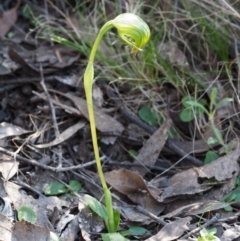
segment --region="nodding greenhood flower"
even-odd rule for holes
[[[125,14],[121,14],[111,21],[114,27],[116,27],[119,35],[122,40],[133,47],[132,51],[130,52],[134,53],[138,52],[140,50],[145,46],[148,41],[150,37],[150,30],[148,26],[141,18],[134,14],[130,13],[123,13]]]

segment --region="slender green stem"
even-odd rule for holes
[[[112,200],[111,193],[108,188],[105,180],[104,176],[100,159],[98,144],[97,140],[96,127],[94,112],[93,102],[92,97],[92,88],[94,81],[94,68],[93,64],[97,49],[104,34],[113,27],[113,26],[110,20],[102,27],[93,46],[90,56],[89,60],[84,76],[84,87],[86,95],[87,104],[89,115],[90,126],[92,138],[93,147],[96,161],[97,168],[100,180],[104,191],[106,208],[108,216],[107,227],[108,225],[108,231],[111,232],[115,232],[114,217],[112,205]]]
[[[118,31],[119,37],[128,44],[133,47],[132,52],[134,53],[141,49],[148,41],[150,37],[150,30],[147,24],[139,17],[133,14],[129,13],[124,13],[126,14],[121,14],[114,19],[108,22],[101,28],[94,44],[90,55],[88,64],[84,76],[84,87],[86,95],[87,105],[88,110],[93,146],[99,177],[104,191],[105,200],[106,208],[108,219],[105,221],[109,232],[115,232],[117,228],[119,221],[119,219],[117,223],[115,220],[116,214],[119,215],[119,213],[114,212],[112,206],[112,198],[111,193],[107,186],[102,169],[102,167],[99,154],[97,138],[93,104],[92,95],[92,88],[94,80],[94,60],[97,50],[102,38],[106,32],[110,30],[112,27],[116,27]]]

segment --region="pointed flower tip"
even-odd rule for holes
[[[112,21],[113,25],[117,28],[118,32],[119,35],[122,40],[134,48],[132,50],[131,52],[134,53],[138,52],[140,50],[146,45],[150,38],[150,30],[147,24],[138,16],[134,14],[130,13],[123,13],[125,14],[121,14],[118,16],[113,20]]]

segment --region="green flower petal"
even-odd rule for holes
[[[133,53],[135,53],[142,49],[150,39],[150,30],[148,26],[141,18],[134,14],[130,13],[125,13],[118,16],[113,20],[112,19],[112,24],[117,28],[118,32],[119,35],[122,40],[133,47],[132,52]]]

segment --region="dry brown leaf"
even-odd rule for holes
[[[140,164],[144,167],[139,167],[131,168],[131,170],[133,170],[137,172],[141,175],[143,176],[148,172],[147,168],[144,168],[145,165],[150,165],[148,166],[154,165],[168,137],[168,131],[170,127],[171,123],[171,119],[167,119],[161,126],[148,140],[144,145],[139,152],[139,153],[134,162],[135,163]]]
[[[239,165],[237,161],[238,158],[240,154],[239,145],[235,150],[224,156],[215,161],[210,163],[210,164],[200,167],[196,169],[199,175],[199,177],[203,178],[207,178],[209,179],[213,177],[218,181],[223,181],[231,178],[234,176],[238,175],[239,171]]]
[[[194,170],[196,169],[190,169],[176,174],[170,180],[170,184],[164,190],[164,191],[158,200],[163,202],[166,198],[173,197],[180,195],[189,194],[193,194],[205,191],[211,188],[211,186],[204,186],[198,183],[198,173]]]
[[[225,230],[220,238],[221,241],[229,241],[238,240],[238,239],[240,236],[240,226],[236,224],[233,225],[235,226],[231,226],[229,225],[224,223],[223,225]]]
[[[14,206],[14,209],[17,210],[22,206],[24,205],[28,206],[36,212],[37,218],[36,225],[44,226],[46,225],[53,230],[52,224],[50,222],[47,215],[48,212],[52,212],[55,206],[60,210],[61,210],[62,205],[66,205],[67,204],[60,200],[56,197],[48,197],[44,198],[34,199],[31,195],[21,194],[21,187],[9,181],[5,184],[5,188],[8,195]],[[25,239],[17,239],[20,240],[27,240]]]
[[[17,241],[17,239],[12,236],[12,231],[13,223],[9,220],[11,219],[9,219],[1,213],[0,214],[0,234],[1,240],[12,241]]]
[[[191,221],[192,218],[190,217],[185,217],[187,218],[182,218],[167,224],[155,235],[145,240],[146,241],[169,241],[178,239],[179,237],[183,235],[183,233],[187,230],[189,230],[189,228],[187,224]]]
[[[14,8],[11,9],[7,11],[1,13],[0,22],[0,37],[1,37],[5,36],[14,24],[16,22],[17,18],[17,10],[20,5],[21,1],[22,0],[18,0],[17,3]]]
[[[69,138],[73,135],[80,129],[84,127],[85,123],[84,121],[79,121],[78,123],[68,128],[61,133],[59,137],[52,141],[52,142],[44,144],[35,145],[35,147],[40,148],[47,148],[52,146],[57,145],[63,142]]]
[[[41,240],[49,240],[50,238],[50,232],[47,226],[45,226],[41,227],[23,220],[20,222],[16,222],[16,223],[13,230],[13,236],[17,238],[16,240],[32,241]]]
[[[79,217],[75,215],[73,216],[75,216],[73,220],[69,223],[68,223],[66,227],[61,234],[60,238],[61,238],[62,241],[74,241],[79,239],[79,234],[80,230],[79,223]]]
[[[4,154],[0,154],[0,172],[1,172],[4,179],[6,181],[10,179],[16,174],[18,170],[19,162],[14,162],[14,158],[10,156]]]
[[[129,199],[133,201],[134,203],[139,204],[144,208],[151,212],[152,212],[157,215],[158,214],[162,212],[164,208],[164,205],[158,202],[149,190],[144,180],[141,176],[134,172],[128,170],[122,169],[105,173],[105,178],[109,185],[110,185],[116,190],[121,193],[126,195]]]
[[[6,122],[2,122],[0,125],[0,139],[12,136],[18,136],[24,134],[31,132],[29,131],[24,129],[18,126],[16,126],[12,124]]]
[[[124,129],[124,128],[121,123],[116,120],[110,116],[106,114],[98,108],[95,105],[94,108],[95,118],[96,124],[96,128],[100,131],[104,133],[105,132],[112,132],[121,133]],[[63,96],[66,96],[71,100],[73,101],[75,105],[80,111],[85,118],[89,120],[87,105],[86,101],[84,99],[74,96],[74,94],[69,93]]]
[[[184,199],[184,200],[177,200],[173,201],[180,204],[179,205],[180,207],[171,212],[168,213],[160,217],[163,218],[172,218],[174,217],[194,215],[202,214],[213,211],[225,208],[225,207],[229,206],[229,203],[224,203],[220,201],[212,200],[204,200],[200,202],[195,200],[192,201],[188,199]]]
[[[240,154],[239,148],[235,148],[237,149],[230,153],[207,165],[197,168],[192,168],[180,173],[178,173],[170,179],[170,185],[166,188],[165,188],[163,193],[159,199],[162,201],[170,197],[187,194],[192,194],[202,192],[212,187],[208,186],[199,184],[199,178],[205,178],[209,179],[213,177],[218,181],[222,181],[227,180],[237,175],[239,171],[239,166],[237,160]]]

